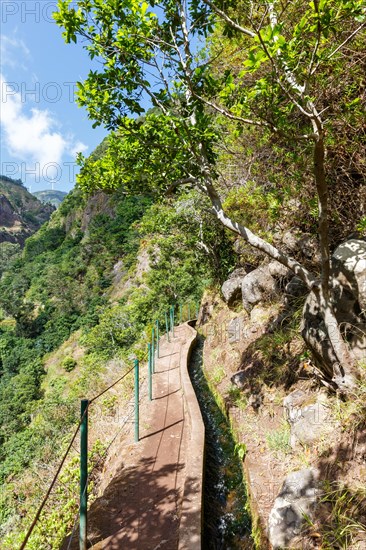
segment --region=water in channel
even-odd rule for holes
[[[218,406],[208,385],[202,369],[203,337],[199,336],[190,360],[190,375],[200,406],[206,434],[204,484],[204,513],[203,550],[232,550],[243,549],[250,550],[254,548],[250,535],[251,527],[250,517],[246,509],[246,493],[241,462],[235,451],[235,443],[230,428],[229,422]]]

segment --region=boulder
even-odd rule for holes
[[[259,267],[247,275],[242,281],[241,287],[243,304],[244,308],[249,312],[252,308],[255,305],[265,298],[270,298],[276,292],[276,282],[266,267]]]
[[[277,261],[273,261],[268,264],[259,267],[244,277],[241,288],[243,304],[244,308],[249,312],[253,307],[255,305],[263,300],[268,299],[278,292],[284,279],[289,276],[290,272],[289,270]]]
[[[305,284],[298,276],[294,276],[287,284],[285,287],[285,297],[287,302],[290,303],[298,298],[307,294],[307,288]]]
[[[338,284],[337,289],[339,293],[337,297],[337,306],[343,306],[343,297],[346,301],[346,305],[351,295],[359,303],[360,309],[366,311],[366,240],[350,239],[338,247],[333,254],[332,259],[332,274],[335,280]]]
[[[221,289],[225,302],[230,306],[241,300],[241,295],[242,279],[246,276],[247,272],[244,268],[237,268],[232,272],[227,280],[223,284]]]
[[[298,444],[311,446],[323,436],[327,432],[333,430],[333,422],[327,405],[325,396],[322,394],[318,394],[315,399],[311,396],[301,390],[296,390],[288,395],[283,402],[286,418],[289,423],[291,431],[290,442],[292,449],[296,448]]]
[[[279,494],[276,498],[268,519],[269,535],[269,539],[274,550],[277,550],[290,547],[295,548],[290,542],[300,534],[305,522],[305,517],[312,515],[317,502],[319,482],[319,472],[315,469],[310,468],[290,473],[286,478]]]
[[[248,372],[247,372],[243,370],[237,372],[232,375],[230,379],[232,384],[237,386],[240,389],[244,389],[248,380]]]
[[[350,239],[338,247],[333,254],[331,270],[333,289],[332,301],[336,317],[344,336],[348,343],[351,353],[355,360],[361,361],[366,359],[366,240]],[[340,388],[348,386],[347,378],[339,365],[322,318],[317,298],[314,293],[310,293],[305,303],[302,318],[301,331],[304,339],[312,352],[316,365],[326,376],[331,381]]]

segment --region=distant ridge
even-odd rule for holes
[[[55,208],[50,204],[44,204],[28,191],[20,180],[14,180],[6,176],[0,175],[0,243],[7,243],[16,244],[23,246],[26,238],[30,236],[38,230],[50,217]]]
[[[46,190],[42,191],[39,191],[31,193],[39,200],[43,203],[49,203],[58,208],[66,196],[67,194],[66,192],[55,190]]]

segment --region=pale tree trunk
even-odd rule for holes
[[[321,259],[321,284],[320,289],[314,289],[314,290],[329,338],[331,344],[338,361],[340,365],[335,365],[335,370],[333,374],[334,379],[340,381],[342,370],[344,375],[342,384],[344,387],[349,386],[349,390],[354,384],[354,378],[357,377],[357,370],[347,345],[344,340],[333,308],[332,299],[331,265],[329,243],[328,198],[328,186],[325,171],[325,156],[324,135],[320,118],[313,105],[310,105],[314,113],[313,127],[316,138],[314,145],[313,159],[314,167],[314,177],[317,191],[318,201],[318,229]]]
[[[272,259],[276,260],[294,272],[306,285],[309,290],[315,294],[330,342],[338,362],[333,367],[333,381],[345,391],[353,389],[357,372],[347,346],[343,339],[331,302],[329,287],[329,278],[330,268],[329,247],[327,243],[328,232],[327,227],[328,222],[324,217],[324,204],[327,200],[327,189],[323,187],[320,194],[322,203],[319,207],[320,216],[319,225],[323,233],[322,248],[322,276],[320,280],[297,261],[279,250],[271,244],[253,233],[247,228],[239,223],[232,220],[224,211],[221,200],[211,181],[205,180],[204,191],[209,196],[215,214],[220,222],[228,229],[241,237],[253,247],[263,252]],[[324,171],[321,166],[320,172]],[[319,185],[323,185],[320,180]]]

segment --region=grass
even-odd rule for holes
[[[291,451],[290,438],[290,428],[286,421],[283,421],[280,428],[267,433],[266,438],[266,442],[269,450],[277,452],[281,452],[285,454],[289,453]]]
[[[247,406],[247,399],[243,392],[237,387],[233,385],[228,391],[228,394],[227,394],[229,402],[234,406],[242,410],[244,410]]]
[[[323,495],[320,501],[321,508],[326,511],[326,517],[319,518],[319,525],[308,520],[311,529],[319,532],[322,540],[321,550],[347,549],[350,548],[364,548],[364,544],[366,539],[366,526],[365,522],[366,506],[366,488],[353,493],[349,488],[340,486],[335,482],[326,482],[323,486]],[[359,543],[363,546],[354,546]]]
[[[219,365],[215,367],[215,368],[210,375],[212,382],[216,385],[220,384],[225,377],[226,376],[226,372],[224,368],[221,366]]]

